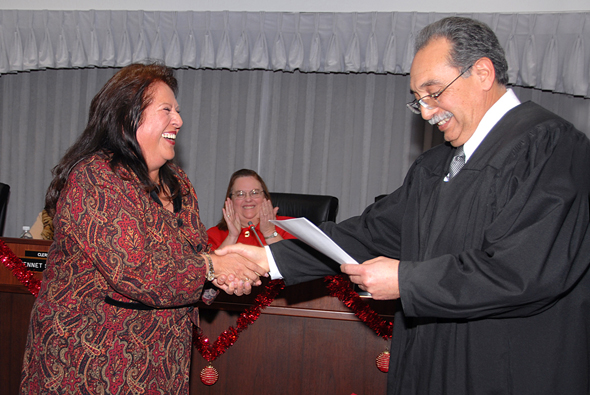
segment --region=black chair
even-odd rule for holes
[[[0,183],[0,236],[3,236],[3,231],[4,227],[8,201],[10,186],[6,184],[2,183]]]
[[[326,221],[335,221],[338,209],[338,198],[327,195],[319,195],[303,194],[270,192],[271,200],[274,207],[280,207],[276,215],[292,217],[304,217],[316,225]]]

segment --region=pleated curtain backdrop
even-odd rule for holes
[[[413,56],[413,39],[417,32],[428,23],[452,14],[407,12],[399,13],[288,13],[266,12],[200,12],[94,11],[1,10],[0,15],[0,73],[50,68],[119,67],[148,59],[160,59],[170,66],[179,68],[252,69],[315,72],[364,72],[408,74]],[[508,14],[493,13],[459,14],[484,21],[495,31],[506,51],[509,64],[510,82],[519,85],[589,97],[590,12],[572,13]]]
[[[135,61],[158,59],[175,68],[180,88],[178,99],[184,123],[177,143],[177,159],[191,179],[198,193],[202,219],[208,227],[218,222],[230,173],[245,166],[259,172],[273,191],[335,195],[340,199],[339,221],[358,214],[380,194],[390,192],[399,186],[412,161],[423,151],[441,142],[441,133],[407,110],[405,103],[410,100],[408,72],[414,52],[410,40],[421,27],[443,15],[411,13],[345,14],[308,14],[205,12],[174,13],[130,11],[0,11],[0,132],[0,181],[12,186],[4,235],[17,237],[23,225],[31,225],[42,208],[45,191],[51,179],[50,170],[85,127],[90,100],[118,68]],[[479,16],[496,29],[511,59],[519,58],[518,66],[511,60],[511,76],[518,84],[537,88],[514,87],[522,101],[532,99],[564,117],[588,134],[590,130],[590,103],[586,93],[577,95],[554,93],[570,89],[581,92],[588,79],[588,23],[588,14],[513,15],[487,14]]]

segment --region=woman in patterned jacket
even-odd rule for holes
[[[55,233],[40,291],[32,311],[21,381],[21,394],[188,394],[192,323],[198,324],[198,312],[194,305],[202,296],[206,303],[213,299],[215,292],[202,292],[206,281],[224,273],[246,281],[236,289],[224,289],[231,293],[249,293],[251,284],[260,284],[257,273],[264,273],[259,267],[235,256],[229,259],[209,254],[206,230],[200,220],[196,194],[186,174],[171,162],[175,155],[175,141],[182,123],[176,100],[177,82],[171,69],[157,64],[134,64],[124,68],[114,75],[92,100],[87,128],[52,172],[54,176],[46,196],[46,207],[53,219]]]

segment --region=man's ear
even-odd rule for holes
[[[486,57],[482,57],[473,64],[472,68],[472,72],[474,76],[479,82],[483,90],[489,91],[493,87],[495,79],[495,70],[492,61]]]

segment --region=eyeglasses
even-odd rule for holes
[[[457,80],[467,72],[473,65],[470,65],[454,79],[447,85],[441,90],[436,93],[432,94],[426,95],[418,99],[416,99],[411,102],[407,103],[407,107],[414,113],[420,115],[421,113],[421,106],[429,110],[432,110],[439,105],[438,99],[443,92]]]
[[[249,192],[239,190],[231,194],[230,197],[234,197],[237,199],[243,199],[247,197],[247,196],[253,199],[255,199],[263,196],[263,191],[262,191],[258,189],[254,189]]]

